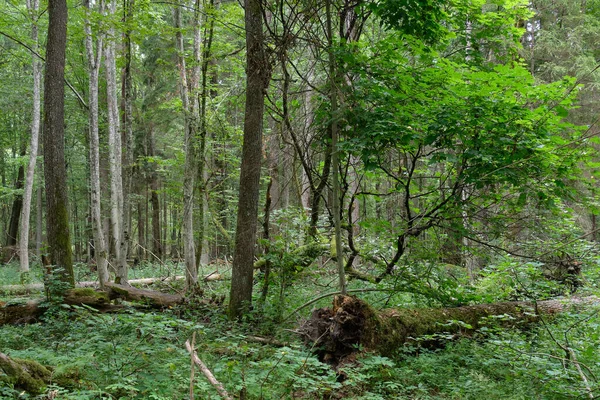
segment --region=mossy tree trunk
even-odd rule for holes
[[[47,208],[47,235],[51,264],[56,268],[62,268],[61,277],[67,284],[74,285],[71,243],[69,227],[68,202],[66,175],[66,165],[64,153],[64,74],[66,45],[67,23],[68,14],[66,0],[50,0],[48,4],[49,20],[46,54],[46,66],[44,82],[44,121],[43,126],[44,166]]]

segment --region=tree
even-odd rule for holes
[[[184,114],[185,144],[185,158],[183,192],[184,201],[183,224],[184,253],[186,269],[186,284],[189,290],[196,285],[198,281],[194,237],[194,220],[193,216],[195,183],[197,171],[197,144],[199,105],[197,93],[199,88],[200,66],[200,42],[199,11],[200,2],[196,1],[193,21],[194,29],[193,51],[194,57],[191,76],[188,83],[183,36],[181,30],[182,29],[180,7],[175,8],[176,39],[178,55],[178,62],[180,77],[180,92]],[[192,95],[190,100],[190,91]]]
[[[102,226],[100,173],[99,136],[99,106],[98,102],[99,90],[99,73],[102,56],[103,37],[100,33],[96,40],[96,49],[95,53],[89,15],[91,13],[89,0],[84,3],[88,13],[85,22],[85,43],[88,63],[89,77],[89,113],[88,117],[89,141],[90,184],[91,190],[90,198],[91,202],[92,227],[94,242],[94,250],[100,286],[103,287],[105,282],[109,281],[108,267],[108,250]],[[102,0],[99,6],[101,13],[104,5]]]
[[[23,206],[21,214],[21,221],[19,245],[19,251],[20,267],[21,273],[27,273],[29,270],[29,225],[34,179],[35,168],[37,160],[40,125],[41,97],[41,63],[37,55],[33,53],[32,58],[33,88],[33,100],[31,130],[31,141],[28,164],[23,197]],[[27,7],[32,19],[31,34],[31,38],[34,45],[33,49],[37,52],[38,42],[38,24],[39,0],[27,0]]]
[[[127,246],[123,244],[127,240],[124,228],[124,211],[122,167],[122,144],[120,128],[120,120],[117,96],[118,96],[116,78],[115,42],[116,38],[115,28],[111,26],[108,31],[108,39],[106,44],[105,59],[106,73],[107,107],[109,139],[109,152],[110,182],[111,224],[115,250],[115,257],[117,265],[116,278],[117,283],[126,283],[128,271],[126,256]],[[108,5],[109,12],[113,17],[116,13],[116,0],[111,0]]]
[[[244,131],[240,177],[237,223],[230,295],[229,314],[231,318],[238,318],[252,304],[252,287],[257,226],[262,148],[262,140],[265,90],[270,76],[270,69],[267,60],[264,47],[263,19],[262,4],[261,0],[245,0],[246,58],[246,92],[244,126]]]
[[[62,268],[60,276],[67,283],[74,285],[71,243],[70,239],[66,171],[64,151],[64,70],[65,66],[68,10],[66,0],[50,0],[48,6],[49,18],[48,35],[46,51],[46,66],[44,80],[44,123],[43,127],[44,165],[47,208],[47,231],[50,260],[54,268]]]

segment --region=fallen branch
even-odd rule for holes
[[[228,393],[220,382],[216,379],[212,373],[208,368],[197,355],[188,339],[185,343],[186,348],[191,355],[194,362],[199,368],[200,370],[211,384],[217,391],[222,398],[228,400],[234,400]]]

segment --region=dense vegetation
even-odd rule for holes
[[[244,1],[197,0],[180,3],[137,1],[0,1],[0,253],[0,312],[31,297],[45,314],[25,324],[0,326],[0,356],[37,361],[49,368],[49,381],[36,389],[24,388],[0,363],[0,398],[187,398],[192,388],[197,398],[221,397],[193,367],[185,344],[194,334],[197,354],[232,396],[243,399],[317,398],[514,399],[598,398],[600,320],[596,298],[600,267],[598,240],[598,110],[600,1],[518,0]],[[491,315],[474,326],[462,319],[433,321],[436,328],[380,353],[356,341],[352,353],[334,362],[306,339],[301,327],[312,308],[327,307],[336,293],[353,293],[376,309],[414,309],[417,325],[430,309],[528,300],[521,315]],[[137,303],[100,311],[83,304],[64,303],[74,282],[97,281],[99,288],[147,277],[157,278],[150,289],[185,295],[185,301],[159,310]],[[554,315],[537,316],[536,302],[556,298],[575,304],[581,296],[589,299]],[[64,33],[54,17],[66,17],[69,10],[66,49],[51,32]],[[40,60],[45,61],[45,87],[41,90]],[[44,147],[37,157],[37,133]]]

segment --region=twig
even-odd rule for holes
[[[588,396],[590,399],[594,399],[595,397],[591,388],[588,381],[587,377],[583,371],[577,359],[574,351],[572,348],[568,347],[568,352],[570,355],[573,362],[583,382],[587,392],[588,392]]]
[[[185,343],[186,348],[191,355],[193,362],[198,366],[200,370],[211,384],[217,391],[222,398],[226,400],[234,400],[228,393],[220,382],[216,379],[212,373],[208,368],[198,356],[190,343],[188,339]]]

